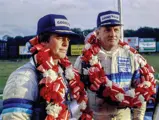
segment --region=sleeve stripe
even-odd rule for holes
[[[11,103],[9,104],[5,104],[3,107],[3,109],[11,108],[16,107],[21,108],[32,109],[32,105],[21,103]]]
[[[31,110],[23,108],[14,107],[12,108],[3,109],[2,114],[12,113],[15,112],[19,112],[28,114],[32,115],[31,114],[34,112]]]
[[[12,103],[10,104],[15,103],[22,104],[20,103],[27,104],[32,104],[30,105],[34,104],[34,102],[30,100],[18,98],[10,98],[12,99],[7,99],[3,101],[3,105],[8,104]]]

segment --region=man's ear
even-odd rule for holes
[[[101,39],[98,37],[100,36],[99,33],[99,27],[96,31],[96,35],[97,39]]]
[[[99,33],[99,29],[96,30],[96,34],[98,37]]]

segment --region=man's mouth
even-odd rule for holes
[[[109,39],[110,43],[111,42],[115,41],[115,39]]]
[[[60,52],[65,53],[68,51],[65,49],[60,49]]]

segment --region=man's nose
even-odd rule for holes
[[[69,42],[70,41],[68,37],[64,37],[63,40],[63,44],[64,46],[68,46]]]
[[[110,31],[110,36],[115,36],[115,31],[113,30]]]

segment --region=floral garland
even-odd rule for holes
[[[108,79],[107,75],[106,77],[105,74],[105,73],[97,57],[98,53],[102,52],[99,47],[97,38],[96,37],[96,33],[94,32],[92,32],[86,40],[85,46],[83,50],[83,56],[81,57],[82,61],[86,61],[85,62],[90,64],[91,66],[88,70],[89,79],[91,84],[90,86],[90,90],[95,91],[95,92],[99,90],[100,86],[103,85],[105,86],[103,91],[102,92],[102,96],[105,97],[110,97],[112,101],[119,102],[119,106],[130,107],[141,107],[141,106],[144,101],[148,101],[153,94],[155,94],[156,90],[155,88],[156,86],[156,82],[153,75],[154,71],[153,67],[146,63],[146,60],[140,56],[137,59],[138,62],[141,66],[139,71],[141,75],[140,80],[136,80],[141,82],[137,84],[135,89],[133,88],[127,91],[123,91],[125,90],[117,84]],[[136,50],[129,46],[128,45],[127,43],[119,41],[119,45],[133,54],[138,55]]]
[[[59,75],[59,69],[58,65],[54,65],[53,59],[49,53],[50,53],[50,49],[46,49],[43,45],[43,44],[38,43],[38,37],[34,37],[34,38],[30,40],[30,42],[33,47],[30,49],[31,53],[33,53],[37,67],[37,70],[41,72],[43,76],[44,77],[40,80],[39,85],[43,87],[40,88],[40,96],[45,100],[47,104],[46,109],[47,116],[46,116],[45,120],[68,120],[70,116],[70,114],[66,105],[63,103],[65,99],[66,85],[64,84],[62,76]],[[80,118],[82,120],[92,120],[92,114],[86,110],[88,99],[86,93],[84,89],[84,84],[80,81],[80,77],[77,70],[73,68],[70,62],[66,56],[65,58],[60,60],[59,62],[65,69],[65,76],[69,81],[69,86],[71,90],[71,93],[74,99],[76,99],[79,104],[80,109],[82,112],[82,114]]]

